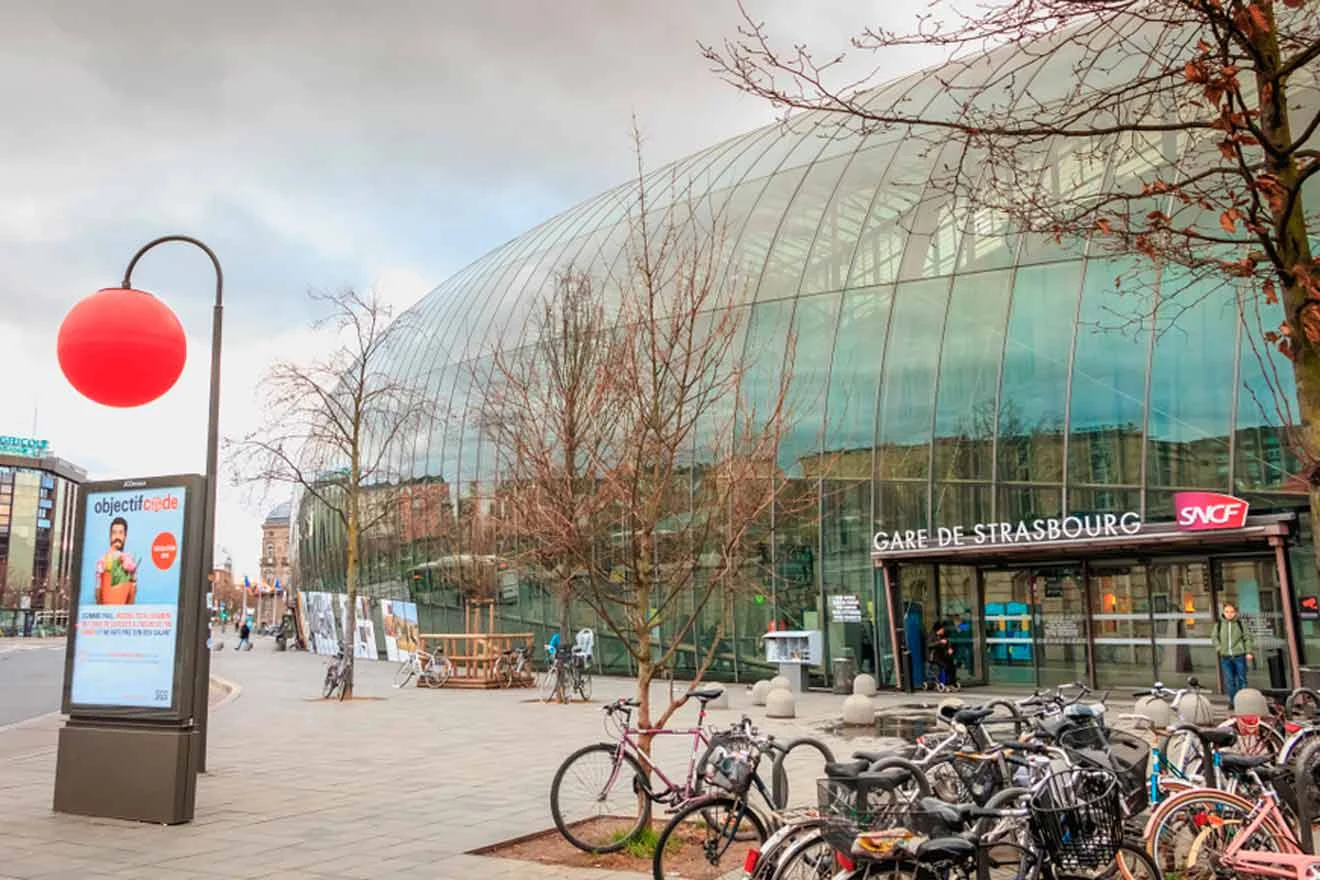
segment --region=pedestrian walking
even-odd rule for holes
[[[1212,637],[1212,644],[1218,656],[1231,711],[1237,692],[1247,686],[1247,665],[1254,660],[1255,641],[1238,615],[1236,606],[1232,602],[1223,604],[1220,620],[1216,622]]]
[[[235,648],[236,651],[241,650],[246,646],[248,650],[252,650],[252,645],[250,641],[250,636],[251,630],[249,625],[245,619],[239,629],[239,640]]]

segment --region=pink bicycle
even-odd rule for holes
[[[711,733],[706,730],[707,703],[722,693],[716,688],[691,691],[686,697],[699,700],[700,710],[696,726],[687,729],[641,728],[631,725],[631,715],[638,702],[631,699],[619,699],[603,707],[607,726],[616,740],[588,745],[571,754],[556,771],[550,793],[552,815],[557,829],[573,845],[592,854],[619,851],[650,825],[651,802],[662,803],[674,809],[703,793],[707,767],[715,766],[729,743],[750,738],[750,719],[745,718],[727,732]],[[673,782],[639,745],[641,737],[691,736],[692,745],[685,777]],[[753,783],[773,807],[773,798],[758,776]],[[652,773],[660,787],[651,786]]]
[[[1320,856],[1305,854],[1274,790],[1262,783],[1258,773],[1292,775],[1288,768],[1266,767],[1267,756],[1233,756],[1232,760],[1243,767],[1260,793],[1254,801],[1216,789],[1190,789],[1174,796],[1158,809],[1146,834],[1151,855],[1166,875],[1184,880],[1222,880],[1239,877],[1282,878],[1289,880],[1317,880],[1320,876]]]

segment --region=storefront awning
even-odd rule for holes
[[[1069,523],[1069,530],[1079,536],[1052,538],[1047,532],[1040,541],[1030,523],[981,524],[976,531],[940,529],[929,535],[925,530],[886,534],[883,549],[873,549],[873,564],[925,562],[955,564],[1006,563],[1135,555],[1139,556],[1258,551],[1288,539],[1297,518],[1295,512],[1249,516],[1241,528],[1183,530],[1174,522],[1141,523],[1134,531],[1108,527],[1106,522]],[[882,543],[877,535],[876,546]]]

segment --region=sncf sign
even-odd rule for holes
[[[1206,492],[1183,492],[1174,494],[1174,504],[1177,524],[1180,530],[1187,531],[1242,528],[1245,524],[1249,506],[1247,501],[1228,495]]]

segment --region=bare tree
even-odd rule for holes
[[[1311,179],[1320,173],[1320,16],[1316,0],[993,0],[970,15],[922,16],[911,33],[869,28],[851,41],[857,51],[882,53],[914,46],[936,47],[952,59],[935,75],[944,94],[932,112],[873,88],[872,81],[839,82],[844,54],[821,60],[802,44],[780,49],[765,25],[746,14],[736,37],[702,49],[717,73],[735,86],[789,111],[819,110],[850,132],[909,131],[905,149],[926,149],[935,156],[932,187],[971,213],[988,212],[1023,232],[1060,241],[1089,239],[1093,250],[1145,257],[1168,270],[1160,307],[1168,315],[1224,288],[1245,296],[1244,315],[1258,314],[1259,305],[1283,304],[1284,320],[1278,328],[1264,328],[1263,339],[1292,361],[1291,374],[1274,389],[1286,400],[1297,394],[1295,452],[1304,464],[1313,517],[1320,517],[1320,280],[1310,242],[1320,229]]]
[[[278,484],[309,499],[329,514],[344,530],[346,552],[344,578],[347,602],[343,650],[347,661],[346,696],[352,697],[354,638],[363,540],[395,510],[388,497],[400,482],[398,444],[411,438],[432,418],[433,406],[418,389],[399,378],[395,359],[412,329],[407,319],[393,320],[390,307],[373,291],[365,296],[351,289],[331,294],[312,293],[312,299],[329,313],[314,326],[336,335],[337,344],[328,356],[304,365],[280,360],[270,368],[263,383],[265,425],[245,437],[226,440],[226,452],[238,482],[254,484],[267,490]]]
[[[749,358],[742,350],[749,310],[742,307],[744,288],[728,269],[719,224],[672,181],[676,197],[669,207],[653,207],[639,161],[638,194],[632,210],[623,267],[613,278],[593,279],[572,270],[564,272],[529,328],[534,340],[524,349],[496,356],[483,407],[485,434],[500,448],[501,496],[528,552],[553,571],[561,594],[587,604],[621,642],[638,670],[639,725],[663,725],[686,697],[671,690],[668,705],[653,713],[649,686],[684,651],[691,651],[699,683],[720,651],[733,599],[754,585],[760,552],[760,528],[787,493],[775,459],[784,432],[790,369],[754,389],[747,388]],[[702,622],[714,622],[706,644],[698,652],[696,632]],[[791,334],[783,363],[794,362]]]

